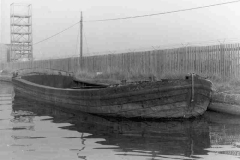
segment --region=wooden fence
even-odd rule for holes
[[[134,75],[138,74],[147,75],[154,75],[159,78],[161,78],[169,74],[177,74],[188,73],[193,72],[203,76],[215,76],[229,78],[236,78],[240,77],[239,61],[240,55],[240,44],[221,44],[223,45],[205,46],[195,46],[171,49],[157,50],[138,52],[118,54],[112,54],[95,56],[83,57],[82,61],[78,58],[71,58],[51,60],[46,60],[23,62],[8,63],[0,64],[0,69],[8,68],[14,70],[26,68],[44,68],[75,72],[79,69],[83,70],[87,72],[107,72],[109,73],[120,72],[127,75]]]

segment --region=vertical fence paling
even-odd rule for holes
[[[235,53],[236,49],[236,44],[233,44],[233,48],[232,57],[233,66],[232,64],[232,73],[235,79],[236,75],[235,73],[236,69],[236,51]]]
[[[238,77],[240,73],[239,71],[240,71],[239,67],[240,53],[239,54],[240,50],[240,44],[237,44],[238,51],[237,52],[237,73]]]
[[[235,48],[236,46],[235,51],[235,57],[236,55],[235,60],[235,70],[236,74],[235,72],[235,78],[237,78],[238,74],[238,62],[239,54],[238,56],[239,49],[238,48],[238,44],[235,44]]]
[[[194,72],[201,75],[212,76],[218,76],[226,78],[237,77],[237,79],[240,75],[239,63],[240,59],[240,44],[220,44],[212,46],[190,47],[183,47],[174,49],[156,50],[151,51],[116,54],[103,55],[99,56],[84,57],[82,68],[83,69],[90,72],[120,72],[128,76],[140,74],[149,75],[154,75],[157,77],[161,77],[162,75],[174,73],[185,73]],[[80,66],[78,57],[72,58],[49,60],[22,62],[0,63],[0,69],[8,68],[14,70],[28,68],[40,68],[53,69],[67,71],[72,72],[76,72]]]

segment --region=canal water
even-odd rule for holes
[[[33,101],[14,92],[13,86],[8,83],[0,82],[0,159],[7,160],[74,160],[78,159],[91,160],[161,160],[191,159],[231,160],[240,158],[240,117],[232,116],[211,112],[206,112],[203,116],[196,119],[187,120],[163,121],[144,121],[121,119],[109,118],[90,115],[84,113],[77,116],[59,110],[54,108],[48,104]]]

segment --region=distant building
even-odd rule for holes
[[[4,44],[0,44],[0,63],[3,63],[10,62],[10,50],[9,46]]]

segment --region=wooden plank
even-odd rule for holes
[[[202,67],[201,66],[202,62],[201,64],[202,60],[202,47],[199,47],[198,60],[198,65],[199,69],[198,67],[199,71],[200,76],[201,75],[201,71]]]
[[[193,66],[193,57],[192,59],[193,51],[193,47],[190,47],[189,50],[189,62],[190,66],[189,64],[190,70],[191,71],[189,72],[194,73]]]
[[[220,72],[221,78],[224,78],[224,71],[225,63],[224,65],[225,61],[224,58],[225,60],[225,56],[224,51],[225,53],[224,48],[225,47],[222,43],[220,46],[221,46],[221,54],[219,55],[221,55],[220,59],[221,57],[221,61],[220,65],[221,71],[220,70],[221,74]]]
[[[227,62],[228,58],[227,47],[228,47],[225,43],[224,46],[224,75],[223,76],[227,78],[228,78],[227,73]]]
[[[207,64],[206,61],[206,47],[205,45],[202,49],[202,54],[203,56],[201,68],[201,75],[202,75],[207,71],[205,69]]]
[[[213,71],[213,75],[210,76],[212,76],[216,74],[217,62],[218,61],[216,51],[216,46],[214,46],[212,47],[213,55],[214,67]]]
[[[224,62],[225,60],[224,65],[224,77],[227,77],[228,79],[228,71],[229,73],[228,68],[228,61],[229,57],[228,48],[228,44],[226,44],[224,48]]]
[[[233,56],[234,66],[233,71],[234,69],[234,77],[237,78],[236,71],[236,66],[237,62],[236,64],[237,60],[236,62],[237,56],[237,49],[236,51],[237,47],[237,45],[235,42],[234,47],[234,52]]]
[[[188,64],[189,62],[188,69],[189,67],[188,71],[189,73],[193,73],[192,60],[192,47],[188,47],[188,55],[189,53],[188,58]]]
[[[164,73],[165,75],[165,70],[166,66],[165,68],[166,64],[166,60],[167,62],[166,55],[166,50],[161,50],[161,58],[160,62],[162,67],[160,68],[162,68],[161,71],[161,77]]]
[[[226,71],[226,65],[227,55],[226,48],[227,48],[226,44],[222,45],[224,46],[223,51],[223,55],[224,57],[223,62],[224,60],[223,69],[223,77],[227,78]]]
[[[237,78],[237,43],[235,43],[234,46],[234,58],[233,56],[234,60],[234,77]]]
[[[150,75],[155,75],[155,67],[154,54],[154,50],[149,52],[150,60],[149,59],[150,67]]]
[[[195,73],[197,72],[195,72],[194,59],[195,51],[195,47],[191,47],[191,64],[192,72]]]
[[[194,53],[193,58],[194,68],[194,72],[198,74],[197,67],[197,61],[196,63],[197,59],[197,47],[194,47]]]
[[[217,45],[217,50],[216,50],[218,58],[218,62],[217,75],[220,76],[222,75],[220,73],[221,71],[220,65],[221,61],[221,50],[220,45]]]
[[[199,53],[199,47],[196,47],[195,58],[195,65],[196,73],[200,74],[199,73],[199,68],[198,63],[199,59],[198,61],[199,57],[198,59]]]
[[[163,74],[164,70],[164,64],[163,60],[164,56],[164,51],[162,50],[160,50],[159,55],[158,64],[160,67],[161,68],[159,74],[160,78]]]
[[[174,66],[174,73],[177,73],[177,53],[175,48],[173,51],[174,58],[173,62]]]
[[[172,74],[173,74],[177,73],[176,66],[176,50],[174,49],[173,48],[171,52],[172,58]]]
[[[202,49],[202,57],[201,70],[201,75],[205,72],[206,60],[205,46],[203,46]]]
[[[233,60],[232,61],[234,62],[233,66],[234,78],[237,78],[236,73],[236,47],[237,49],[236,42],[233,47],[234,47],[233,58],[232,56]]]
[[[224,62],[223,59],[223,47],[220,43],[219,48],[219,75],[222,79],[223,75],[222,74],[223,67],[222,67]]]
[[[152,55],[151,59],[152,57],[151,62],[153,63],[152,68],[153,66],[152,71],[154,76],[156,77],[157,73],[156,68],[157,70],[156,61],[156,52],[155,49],[152,53]]]
[[[194,73],[197,73],[198,74],[196,66],[196,57],[197,51],[197,47],[195,45],[193,55],[193,67]]]
[[[201,72],[202,66],[201,68],[202,62],[202,47],[199,47],[198,60],[199,74],[201,74]]]
[[[183,72],[181,73],[185,73],[186,71],[186,55],[187,51],[186,53],[186,47],[184,47],[183,50]]]
[[[178,47],[176,50],[177,54],[176,52],[177,60],[177,72],[180,72],[180,49]]]
[[[230,44],[231,47],[229,48],[231,48],[230,53],[230,77],[233,78],[234,78],[233,65],[234,64],[233,59],[234,48],[234,44]]]
[[[160,78],[160,72],[161,68],[159,67],[161,67],[159,63],[158,64],[159,60],[159,56],[160,58],[159,54],[160,56],[159,51],[158,49],[156,52],[155,50],[155,57],[156,63],[155,61],[156,65],[156,77],[159,78]]]
[[[240,55],[239,51],[240,53],[240,45],[238,42],[237,47],[237,78],[240,78],[240,75],[239,70],[240,72],[239,67]]]
[[[207,56],[207,69],[206,67],[207,71],[205,74],[207,74],[208,77],[210,75],[212,70],[211,57],[210,46],[207,46],[206,52]]]
[[[226,45],[228,46],[226,50],[227,50],[227,57],[226,62],[227,60],[226,67],[226,75],[229,77],[231,77],[231,48],[232,50],[231,44]]]
[[[178,72],[181,73],[181,48],[179,48],[177,49],[178,53]]]
[[[228,53],[227,66],[227,74],[231,79],[232,74],[231,61],[232,48],[232,44],[227,45],[229,46],[228,49]]]
[[[179,48],[179,65],[180,73],[183,73],[183,48]]]
[[[235,46],[235,77],[238,78],[238,50],[239,52],[238,47],[238,43],[236,43]]]
[[[188,59],[187,61],[188,57],[188,49],[185,45],[184,50],[184,72],[182,73],[187,74],[188,70]]]
[[[209,57],[208,55],[209,59],[208,58],[210,68],[209,69],[209,74],[206,76],[212,75],[213,74],[213,70],[214,62],[212,60],[212,53],[211,48],[212,50],[211,46],[208,46],[208,53]]]
[[[235,62],[234,56],[235,48],[235,44],[231,44],[231,53],[230,57],[231,67],[231,78],[235,78],[234,68],[235,64],[234,66]]]
[[[168,73],[171,73],[172,71],[172,49],[169,49],[167,55],[168,53],[168,63],[169,61]]]
[[[168,49],[167,51],[168,63],[168,67],[165,69],[167,69],[166,73],[171,73],[171,49]]]
[[[234,43],[233,46],[233,53],[232,57],[233,65],[233,75],[235,79],[236,77],[236,43]]]
[[[218,75],[219,62],[219,58],[218,45],[215,45],[214,49],[214,53],[216,58],[216,62],[215,75]]]
[[[205,76],[210,74],[210,67],[211,69],[210,62],[210,58],[209,54],[210,56],[209,51],[209,47],[208,46],[204,47],[206,48],[205,51],[206,59],[206,63],[204,75]]]
[[[214,46],[212,46],[210,47],[211,57],[211,61],[210,61],[212,65],[212,70],[211,75],[213,75],[214,74],[215,64],[214,52],[213,51],[214,47],[213,49]]]
[[[167,49],[166,49],[164,50],[163,51],[163,58],[161,62],[163,62],[163,73],[164,75],[167,71],[168,58],[167,57]]]

